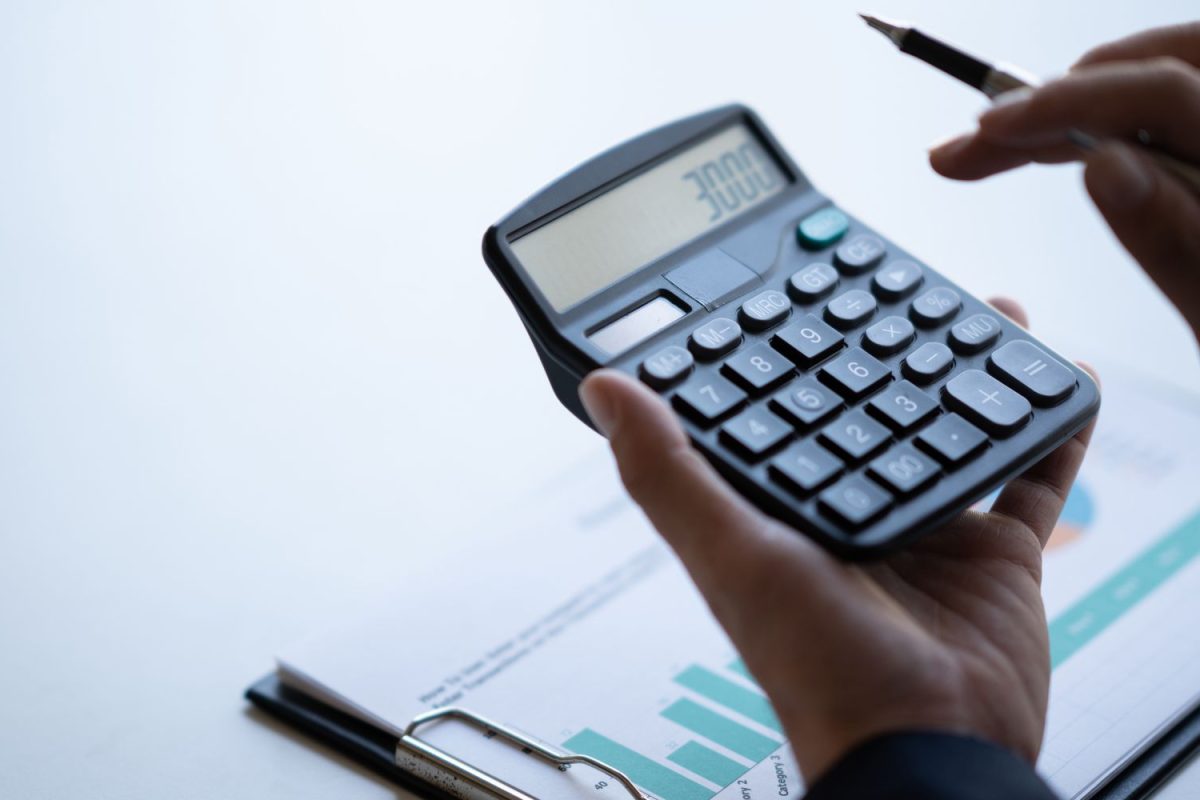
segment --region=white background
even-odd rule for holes
[[[1121,360],[1200,389],[1195,348],[1179,320],[1124,255],[1086,202],[1075,167],[1033,170],[972,187],[947,183],[927,169],[924,147],[970,125],[982,99],[894,51],[843,3],[577,3],[245,2],[5,0],[0,9],[0,796],[28,798],[396,797],[395,790],[245,710],[239,694],[284,644],[324,620],[351,613],[366,594],[420,566],[452,536],[488,535],[486,514],[597,442],[556,403],[519,322],[478,256],[483,229],[546,181],[621,139],[690,112],[737,99],[756,107],[820,189],[974,291],[1021,296],[1046,339],[1084,358]],[[1185,1],[1058,3],[1017,0],[990,7],[951,2],[890,2],[873,10],[915,20],[963,45],[1045,75],[1060,71],[1093,42],[1196,13]]]

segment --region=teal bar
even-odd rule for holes
[[[778,732],[782,732],[782,726],[764,695],[736,684],[700,666],[691,666],[675,677],[676,682],[704,696],[713,701]]]
[[[1120,617],[1200,554],[1200,514],[1197,514],[1141,554],[1051,622],[1049,627],[1052,666],[1057,667],[1099,635]]]
[[[590,729],[585,729],[564,743],[564,747],[574,752],[592,756],[623,772],[636,784],[665,800],[710,800],[715,792],[644,756]]]
[[[739,674],[748,680],[757,683],[745,664],[743,660],[739,658],[729,664],[729,669]]]
[[[782,742],[739,724],[689,699],[680,699],[661,712],[662,716],[689,730],[742,756],[755,762],[762,761],[781,746]]]
[[[693,741],[690,741],[668,755],[668,759],[699,775],[712,782],[724,787],[732,783],[750,768]]]

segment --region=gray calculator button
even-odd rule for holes
[[[851,348],[821,368],[819,374],[825,383],[834,387],[845,397],[852,400],[864,396],[885,383],[892,377],[888,367],[860,348]]]
[[[951,327],[949,336],[951,344],[956,351],[967,354],[976,353],[994,344],[1001,334],[1001,327],[999,321],[993,316],[986,314],[974,314]]]
[[[719,375],[711,374],[695,377],[678,391],[674,397],[677,408],[701,424],[710,424],[727,415],[745,401],[747,394]]]
[[[860,234],[849,239],[839,245],[835,252],[835,263],[840,270],[848,274],[858,274],[866,271],[876,266],[883,258],[886,253],[886,245],[879,237],[868,234]]]
[[[891,505],[891,497],[880,488],[859,475],[853,475],[845,478],[819,495],[819,504],[822,511],[836,520],[848,529],[856,530],[866,525],[887,511]]]
[[[826,319],[835,326],[843,330],[847,330],[863,323],[873,315],[877,307],[877,302],[874,296],[864,290],[852,289],[832,299],[827,306],[825,312]]]
[[[691,353],[683,347],[672,345],[660,350],[650,356],[643,361],[640,369],[642,379],[651,386],[658,389],[665,389],[687,375],[693,367],[694,359]]]
[[[1077,384],[1075,375],[1070,369],[1030,342],[1022,340],[1007,343],[991,354],[989,361],[991,369],[1003,380],[1024,394],[1036,404],[1045,406],[1059,402],[1071,394]]]
[[[981,451],[987,445],[987,435],[957,414],[951,413],[942,417],[918,434],[915,440],[918,446],[930,453],[947,466],[956,466],[966,461]]]
[[[868,467],[869,474],[895,494],[901,496],[909,496],[930,485],[941,471],[940,467],[932,460],[919,452],[906,442],[897,446],[873,460]]]
[[[953,354],[947,346],[939,342],[927,342],[908,355],[903,362],[903,370],[907,377],[919,383],[927,384],[939,378],[949,370],[954,362]]]
[[[872,398],[867,406],[871,413],[899,432],[906,432],[913,429],[935,415],[939,409],[938,401],[909,382],[901,380],[893,384]]]
[[[898,352],[908,346],[912,341],[915,335],[915,330],[911,322],[900,316],[889,316],[869,327],[866,331],[863,338],[864,346],[876,355],[885,356]]]
[[[746,328],[756,331],[764,330],[784,320],[789,314],[791,310],[791,301],[783,293],[776,290],[767,290],[756,295],[743,303],[741,307],[741,319]]]
[[[944,390],[951,405],[966,417],[995,435],[1007,435],[1016,431],[1029,420],[1032,410],[1029,402],[1022,396],[981,370],[971,369],[958,374],[947,383]]]
[[[791,445],[771,461],[768,468],[772,477],[792,492],[801,496],[806,496],[825,486],[842,472],[843,464],[839,459],[814,442],[810,440]]]
[[[759,342],[743,349],[725,362],[723,372],[744,388],[756,394],[764,392],[789,379],[795,372],[794,365],[764,342]]]
[[[689,345],[691,349],[699,358],[711,360],[717,358],[734,349],[741,341],[742,333],[739,324],[733,320],[723,317],[716,317],[694,330],[689,339]]]
[[[777,393],[771,400],[772,408],[801,428],[808,428],[829,418],[840,410],[843,405],[841,398],[831,389],[821,384],[814,378],[807,378],[789,386]]]
[[[793,434],[792,427],[762,406],[756,406],[748,409],[722,425],[720,432],[722,441],[744,458],[751,461],[756,461],[788,440]]]
[[[856,409],[823,428],[820,434],[822,442],[851,462],[860,462],[884,446],[890,439],[889,431],[883,426],[871,419],[860,409]]]
[[[793,274],[789,281],[788,291],[797,302],[806,303],[815,301],[829,292],[836,286],[839,280],[838,272],[831,265],[818,263],[809,266]]]
[[[958,312],[962,305],[960,296],[954,290],[947,287],[937,287],[927,291],[914,300],[911,306],[911,312],[914,319],[918,324],[928,327],[935,327],[949,320]]]
[[[801,367],[807,368],[822,360],[843,346],[844,336],[811,313],[778,331],[772,339],[773,346]]]
[[[923,279],[923,272],[919,265],[911,261],[891,261],[885,265],[875,274],[872,284],[874,292],[882,299],[889,301],[896,301],[904,298],[914,291]]]

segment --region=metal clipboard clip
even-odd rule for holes
[[[417,734],[418,728],[439,720],[451,718],[465,722],[485,732],[517,745],[548,764],[560,769],[571,764],[587,765],[609,776],[620,784],[636,800],[648,800],[624,773],[592,757],[549,748],[519,732],[461,708],[447,707],[418,715],[412,719],[397,742],[394,759],[398,766],[457,797],[469,800],[540,800],[534,796],[464,761],[420,738]]]

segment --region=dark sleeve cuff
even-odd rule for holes
[[[943,733],[889,733],[864,743],[845,756],[813,784],[804,800],[1058,800],[1056,796],[1038,776],[1031,765],[1009,751],[978,739]]]

